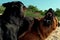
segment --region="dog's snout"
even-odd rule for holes
[[[52,14],[47,14],[50,16]]]
[[[52,14],[50,13],[46,14],[49,16],[52,16]]]

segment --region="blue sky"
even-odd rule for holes
[[[30,6],[28,5],[33,5],[37,7],[39,10],[43,10],[47,9],[52,8],[55,10],[56,8],[60,8],[60,0],[0,0],[0,4],[1,6],[3,2],[4,3],[14,1],[19,1],[23,2],[26,7]]]

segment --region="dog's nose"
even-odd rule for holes
[[[52,16],[52,14],[50,13],[48,13],[48,16]]]
[[[50,16],[52,14],[47,14]]]

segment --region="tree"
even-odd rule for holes
[[[38,11],[38,8],[36,6],[30,5],[28,6],[28,10],[33,12]]]
[[[60,9],[58,8],[56,8],[56,12],[55,10],[56,16],[60,16]]]
[[[4,13],[2,12],[6,9],[2,6],[0,6],[0,13]]]
[[[41,10],[40,9],[40,13],[43,17],[44,14],[45,13]]]

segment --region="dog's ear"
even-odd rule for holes
[[[6,7],[6,8],[10,6],[12,4],[8,2],[9,3],[3,3],[2,6]]]

